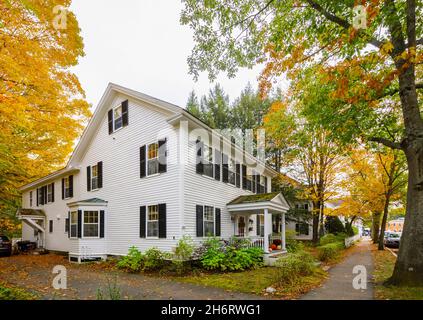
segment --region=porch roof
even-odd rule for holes
[[[102,199],[96,198],[92,198],[90,199],[82,200],[69,203],[66,204],[70,207],[77,206],[89,205],[87,206],[98,205],[102,206],[103,205],[107,205],[108,202]]]
[[[289,210],[290,206],[284,197],[281,193],[276,192],[274,193],[261,194],[253,195],[249,195],[241,196],[235,199],[227,204],[227,208],[230,213],[261,214],[263,213],[263,210],[267,209],[271,213],[279,214],[280,213],[284,213]]]
[[[23,217],[21,216],[32,217],[45,217],[46,215],[44,211],[43,210],[35,209],[27,209],[19,208],[16,214],[17,217]]]

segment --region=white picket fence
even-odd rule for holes
[[[361,236],[359,234],[352,237],[346,238],[345,239],[345,247],[347,248],[351,247],[354,243],[360,240]]]

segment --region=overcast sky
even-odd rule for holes
[[[86,92],[88,101],[95,107],[99,101],[108,83],[113,82],[150,95],[163,100],[185,107],[189,92],[194,89],[199,95],[206,94],[212,85],[208,80],[207,75],[203,73],[197,84],[188,73],[187,59],[193,46],[192,31],[186,26],[180,26],[179,19],[182,7],[181,0],[73,0],[71,9],[77,16],[84,40],[86,56],[80,60],[79,64],[74,70],[81,82]],[[257,67],[253,70],[241,70],[235,79],[227,79],[225,75],[221,75],[217,80],[231,97],[231,101],[238,95],[248,82],[257,88],[257,78],[262,68]]]

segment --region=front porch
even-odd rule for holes
[[[43,210],[29,209],[24,209],[20,208],[17,212],[16,217],[29,227],[34,230],[34,236],[36,244],[38,249],[42,249],[45,248],[46,238],[46,215]]]
[[[289,205],[281,193],[269,193],[247,196],[243,196],[239,197],[228,204],[227,208],[232,217],[234,228],[234,234],[235,238],[249,239],[250,246],[262,248],[266,256],[274,256],[286,253],[286,229],[285,214],[289,209]]]

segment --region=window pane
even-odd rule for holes
[[[214,212],[213,207],[205,206],[204,213],[204,220],[207,221],[214,221]]]
[[[71,224],[77,224],[77,212],[71,212]]]
[[[98,169],[97,165],[93,165],[95,166],[92,166],[91,171],[91,176],[93,177],[97,177],[98,175]]]
[[[98,224],[84,224],[84,237],[97,237],[98,235]]]
[[[150,144],[148,147],[148,159],[153,159],[158,158],[158,143],[153,143],[155,144]]]
[[[148,160],[148,175],[150,175],[157,174],[159,171],[159,162],[157,158],[156,159],[150,160]]]
[[[97,177],[93,177],[92,179],[92,183],[91,187],[93,190],[98,189],[98,179]]]
[[[214,236],[214,222],[210,222],[206,221],[205,223],[204,221],[204,235],[207,236]]]
[[[159,227],[158,221],[148,221],[147,224],[147,236],[150,237],[158,237],[158,225]]]
[[[77,237],[77,226],[78,225],[74,224],[72,226],[71,224],[70,236],[73,237]]]

